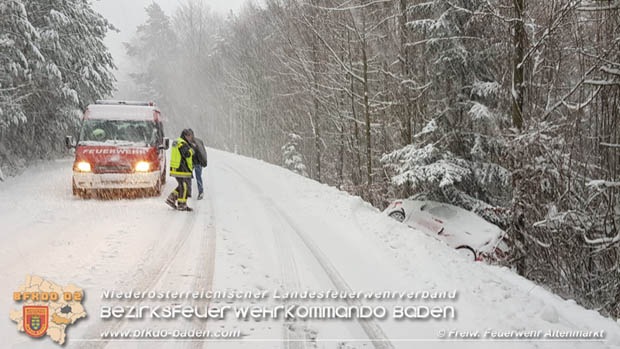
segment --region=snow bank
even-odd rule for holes
[[[85,306],[90,318],[70,330],[69,346],[81,347],[81,341],[98,338],[100,331],[116,324],[98,319],[101,290],[189,290],[198,289],[275,290],[429,291],[433,292],[458,291],[457,297],[440,303],[422,299],[386,301],[383,305],[389,308],[406,305],[452,305],[456,310],[456,318],[445,320],[384,320],[367,323],[356,321],[231,321],[224,323],[211,320],[199,325],[210,329],[237,328],[244,332],[243,342],[230,342],[228,347],[271,348],[284,338],[314,338],[308,347],[335,348],[372,347],[368,333],[382,333],[394,348],[428,347],[475,348],[557,348],[607,348],[620,345],[620,325],[569,300],[564,300],[507,269],[468,261],[442,242],[392,220],[359,198],[293,173],[283,168],[224,152],[209,149],[209,167],[205,168],[206,200],[189,200],[195,211],[190,214],[173,211],[164,204],[162,197],[133,200],[78,200],[71,196],[71,159],[37,164],[23,174],[0,183],[0,218],[2,222],[0,252],[0,292],[10,295],[27,274],[35,273],[60,283],[73,283],[84,289],[87,295]],[[484,340],[465,342],[439,340],[439,333],[446,330],[485,331],[489,329],[504,331],[542,330],[606,331],[605,341],[532,341],[500,342]],[[37,347],[48,342],[33,341],[10,326],[0,326],[0,335],[10,347]],[[134,328],[188,327],[186,322],[138,321],[119,325],[123,329]],[[18,307],[9,296],[0,300],[0,307],[7,310]],[[163,192],[170,193],[176,184],[170,180]],[[154,348],[166,347],[166,342],[147,344]]]
[[[455,323],[417,322],[413,325],[385,322],[380,323],[390,339],[419,338],[435,338],[436,332],[447,327],[462,330],[546,330],[606,331],[605,342],[562,342],[561,347],[593,348],[597,347],[620,346],[620,327],[615,321],[605,318],[595,311],[585,309],[571,300],[565,300],[506,268],[467,261],[442,242],[410,228],[389,218],[364,201],[334,188],[294,174],[282,168],[259,161],[210,149],[217,167],[222,167],[233,176],[240,176],[263,195],[272,199],[269,204],[286,213],[322,252],[354,290],[378,289],[382,290],[423,289],[434,291],[457,290],[459,295],[455,305],[459,313]],[[540,342],[522,341],[518,343],[504,343],[509,347],[540,347]],[[476,348],[485,343],[473,343]]]

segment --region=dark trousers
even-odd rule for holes
[[[203,170],[202,166],[199,165],[201,164],[195,164],[195,169],[194,167],[197,184],[199,194],[203,193],[204,191],[204,189],[202,177],[202,170]]]
[[[177,187],[173,193],[177,195],[177,201],[180,203],[187,203],[188,196],[189,197],[191,197],[191,178],[181,177],[175,177],[178,183]]]

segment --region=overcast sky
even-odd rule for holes
[[[154,0],[93,0],[94,8],[111,22],[121,32],[109,32],[105,42],[112,54],[119,69],[116,73],[119,85],[127,82],[127,60],[122,43],[127,42],[132,38],[135,33],[137,26],[143,23],[146,19],[145,7],[149,5]],[[247,0],[204,0],[211,8],[214,11],[225,14],[231,11],[238,12],[242,5]],[[188,0],[155,0],[168,15],[172,15],[179,4]]]

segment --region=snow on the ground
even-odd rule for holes
[[[440,241],[393,221],[360,199],[267,163],[209,149],[209,166],[206,170],[206,198],[202,201],[189,200],[195,213],[175,212],[164,205],[163,199],[175,186],[170,178],[162,197],[127,200],[82,200],[71,197],[71,160],[49,162],[34,166],[21,176],[0,183],[0,218],[2,222],[0,252],[2,297],[0,307],[5,315],[5,323],[0,329],[3,347],[23,348],[55,346],[49,339],[33,340],[16,330],[9,318],[9,310],[21,306],[12,301],[12,293],[24,280],[26,274],[36,274],[60,284],[72,283],[84,289],[86,294],[84,304],[89,317],[79,321],[67,331],[68,347],[150,348],[154,347],[265,348],[283,347],[296,348],[409,348],[416,347],[447,348],[478,347],[533,348],[593,348],[620,347],[620,324],[553,294],[503,268],[467,261]],[[239,321],[235,319],[202,322],[168,321],[101,321],[98,315],[104,289],[131,290],[271,290],[436,291],[459,291],[455,301],[392,301],[379,303],[388,307],[396,305],[453,305],[458,315],[453,320],[303,321],[265,320]],[[239,329],[243,335],[242,341],[192,342],[95,341],[103,329],[176,328]],[[467,341],[436,340],[441,330],[487,330],[606,330],[605,341]],[[275,304],[274,300],[248,301],[247,304]],[[291,303],[309,305],[327,303],[298,301]],[[342,301],[331,301],[327,304],[347,305]],[[226,301],[212,301],[212,305],[224,305]]]

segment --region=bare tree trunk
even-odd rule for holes
[[[367,50],[366,16],[364,12],[362,15],[362,25],[363,29],[362,38],[362,52],[363,74],[363,90],[364,94],[363,98],[364,102],[365,130],[366,138],[367,178],[368,191],[372,185],[372,150],[371,127],[371,121],[369,99],[368,63]]]
[[[313,115],[312,114],[313,121],[314,143],[315,152],[316,170],[316,180],[322,183],[321,172],[321,161],[322,155],[320,135],[319,112],[319,104],[318,100],[316,96],[313,97],[314,106]],[[314,82],[315,90],[318,91],[318,83],[317,83],[315,74],[313,74],[315,80]]]
[[[524,20],[525,0],[513,0],[515,13],[513,45],[514,52],[513,57],[513,74],[511,96],[512,94],[512,111],[513,127],[520,130],[523,126],[524,79],[524,63],[523,61],[525,49],[525,37]],[[518,244],[525,249],[525,237],[521,230],[524,229],[522,218],[522,208],[517,199],[515,210],[513,214],[513,226],[516,227]],[[517,262],[517,270],[520,275],[525,275],[526,271],[526,261],[523,255]],[[518,180],[514,184],[515,188],[519,186]]]
[[[524,64],[523,60],[525,52],[526,34],[524,27],[524,20],[525,0],[513,0],[515,13],[513,45],[514,50],[513,61],[512,101],[512,110],[513,126],[519,129],[521,129],[523,125],[523,121],[524,81]]]
[[[407,30],[407,23],[408,19],[407,14],[407,0],[399,0],[400,13],[399,20],[400,50],[401,72],[403,80],[409,78],[409,60],[407,46],[408,39]],[[409,91],[406,85],[400,84],[401,88],[403,89],[402,94],[403,101],[402,110],[403,115],[401,115],[402,123],[403,124],[402,133],[403,144],[407,145],[412,143],[412,131],[410,98]]]
[[[313,81],[313,85],[314,91],[312,91],[313,99],[313,115],[312,113],[313,123],[314,141],[316,168],[316,180],[322,183],[321,168],[322,151],[321,148],[321,135],[319,113],[319,102],[317,97],[319,90],[318,78],[319,74],[318,70],[320,67],[318,60],[318,49],[316,43],[316,35],[312,35],[312,59],[313,61],[312,66],[313,68],[311,74]],[[316,27],[314,22],[316,18],[315,11],[311,10],[310,22],[313,27]],[[312,4],[315,5],[313,0]]]
[[[355,143],[353,147],[354,153],[355,153],[356,165],[353,171],[353,175],[352,177],[354,186],[358,186],[361,182],[362,171],[361,148],[361,142],[359,132],[359,128],[356,109],[355,106],[355,100],[354,89],[355,85],[353,76],[349,74],[350,87],[351,101],[351,109],[353,121],[354,133],[354,137]],[[348,53],[349,55],[349,70],[353,72],[352,54],[350,39],[350,34],[347,30]]]
[[[345,145],[346,140],[345,131],[345,124],[343,119],[341,119],[341,123],[339,127],[339,139],[340,143],[339,152],[339,158],[338,171],[339,183],[338,188],[341,189],[344,182],[344,177]]]

